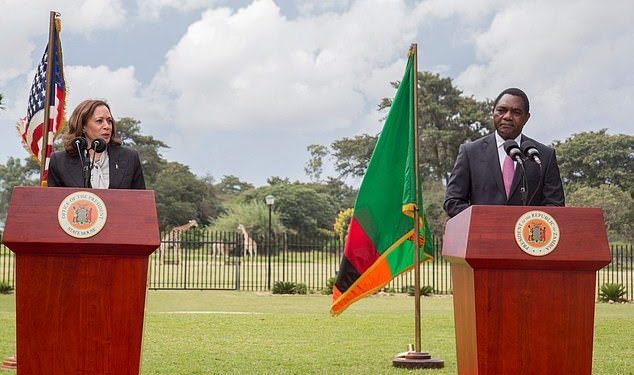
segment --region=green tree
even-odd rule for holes
[[[490,132],[490,117],[492,106],[492,101],[479,102],[472,97],[463,96],[462,91],[453,86],[452,78],[443,78],[436,74],[428,72],[418,72],[418,118],[420,142],[419,157],[421,174],[424,178],[447,182],[451,172],[460,145],[468,140],[474,140]],[[352,176],[363,177],[378,137],[364,134],[356,137],[337,139],[331,146],[335,160],[335,168],[341,177]],[[383,98],[377,107],[380,111],[389,108],[392,103],[392,98]],[[400,82],[391,82],[393,88],[398,89]]]
[[[445,224],[449,218],[445,212],[443,207],[445,192],[445,186],[439,181],[429,180],[431,181],[424,181],[422,185],[423,203],[424,210],[432,235],[436,238],[443,238]]]
[[[228,232],[236,232],[239,224],[243,224],[252,238],[257,239],[265,238],[268,233],[268,206],[262,201],[250,201],[252,202],[240,203],[235,202],[228,205],[226,212],[220,216],[209,226],[209,230],[213,231]],[[274,209],[271,213],[271,228],[273,233],[280,233],[285,231],[286,229],[281,222],[279,215]]]
[[[220,193],[226,195],[230,196],[234,196],[238,195],[243,192],[254,188],[254,185],[250,184],[251,183],[241,181],[239,178],[233,175],[225,175],[217,185],[216,183],[216,187]]]
[[[338,237],[342,240],[344,239],[347,233],[351,220],[353,216],[353,208],[346,208],[338,213],[336,217],[335,222],[333,225],[333,230]]]
[[[118,120],[116,124],[117,130],[117,134],[121,139],[123,144],[131,147],[135,149],[139,152],[142,163],[144,175],[146,183],[150,188],[157,180],[157,176],[167,162],[162,156],[160,152],[160,148],[170,148],[165,143],[152,137],[141,134],[140,126],[141,122],[132,118],[125,117]]]
[[[24,158],[24,165],[21,160],[10,156],[5,164],[0,164],[0,222],[4,222],[6,217],[8,206],[13,188],[17,186],[33,186],[39,184],[39,164],[32,158]]]
[[[190,171],[189,167],[176,162],[167,162],[157,175],[156,181],[153,187],[156,195],[158,217],[161,229],[184,224],[193,219],[202,225],[208,224],[211,219],[217,217],[221,211],[215,188],[212,183],[210,178],[199,178]]]
[[[366,134],[362,134],[350,138],[346,137],[334,141],[331,146],[335,160],[335,169],[341,178],[346,177],[362,177],[364,174],[377,141],[378,137]]]
[[[237,201],[244,203],[256,201],[263,202],[266,195],[272,194],[275,198],[274,210],[279,214],[281,223],[293,234],[299,233],[309,237],[332,232],[332,227],[337,210],[333,198],[326,194],[320,193],[313,188],[301,183],[280,183],[274,185],[262,187],[247,191],[239,196]]]
[[[573,191],[584,186],[597,187],[604,185],[614,185],[628,192],[634,196],[634,145],[634,136],[622,134],[608,135],[606,128],[598,131],[583,132],[573,135],[562,142],[558,141],[554,142],[557,153],[558,162],[562,179],[565,185],[569,185],[568,190]]]
[[[578,207],[597,207],[602,208],[606,227],[610,240],[615,240],[634,241],[634,229],[633,225],[634,213],[634,200],[631,195],[627,192],[614,185],[606,185],[605,184],[597,187],[583,186],[577,188],[567,196],[567,206]]]
[[[453,86],[452,78],[443,78],[438,74],[427,72],[418,72],[418,122],[420,129],[420,149],[421,175],[426,178],[447,182],[451,173],[455,159],[460,145],[468,140],[474,140],[491,132],[490,122],[492,106],[492,101],[479,102],[472,97],[463,96],[462,91]],[[379,105],[380,110],[391,106],[392,99],[384,98]],[[400,83],[395,82],[391,84],[397,89]]]
[[[306,184],[306,186],[313,188],[318,192],[330,196],[335,203],[337,212],[347,208],[355,206],[354,204],[358,190],[353,188],[338,178],[330,177],[323,183],[314,183]]]
[[[319,182],[321,175],[323,172],[323,158],[328,154],[328,150],[325,146],[316,144],[312,144],[306,147],[311,156],[304,169],[307,175],[314,182]]]

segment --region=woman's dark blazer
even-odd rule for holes
[[[109,189],[145,189],[145,184],[140,159],[137,151],[129,148],[111,144],[108,146],[109,168]],[[65,151],[59,151],[52,154],[49,165],[47,183],[49,187],[83,187],[83,169],[80,160],[78,156],[71,156]]]

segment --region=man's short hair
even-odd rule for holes
[[[529,100],[527,96],[521,89],[517,88],[507,88],[498,95],[494,102],[493,106],[494,110],[503,95],[507,94],[515,96],[519,96],[522,100],[524,104],[525,110],[528,113],[530,113],[529,106]]]

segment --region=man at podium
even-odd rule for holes
[[[528,96],[519,88],[510,88],[501,92],[494,102],[492,117],[494,132],[476,140],[461,145],[455,164],[447,185],[444,208],[449,216],[453,217],[471,205],[517,205],[564,206],[564,194],[560,175],[555,154],[555,150],[522,134],[523,127],[530,117]]]
[[[108,104],[101,100],[85,100],[76,107],[69,120],[67,130],[63,137],[63,141],[65,150],[53,153],[50,160],[48,175],[48,187],[81,187],[107,189],[146,189],[139,156],[135,150],[123,146],[115,133],[116,127]]]

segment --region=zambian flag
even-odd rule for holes
[[[417,203],[422,207],[422,194],[417,199],[414,135],[414,99],[413,90],[416,86],[416,76],[414,70],[414,56],[411,52],[405,73],[399,87],[369,163],[356,200],[353,214],[346,238],[344,253],[333,289],[332,315],[338,315],[354,302],[380,289],[398,275],[413,268],[414,264],[414,213]],[[422,210],[419,211],[420,226],[421,262],[430,260],[433,249],[429,229]]]

